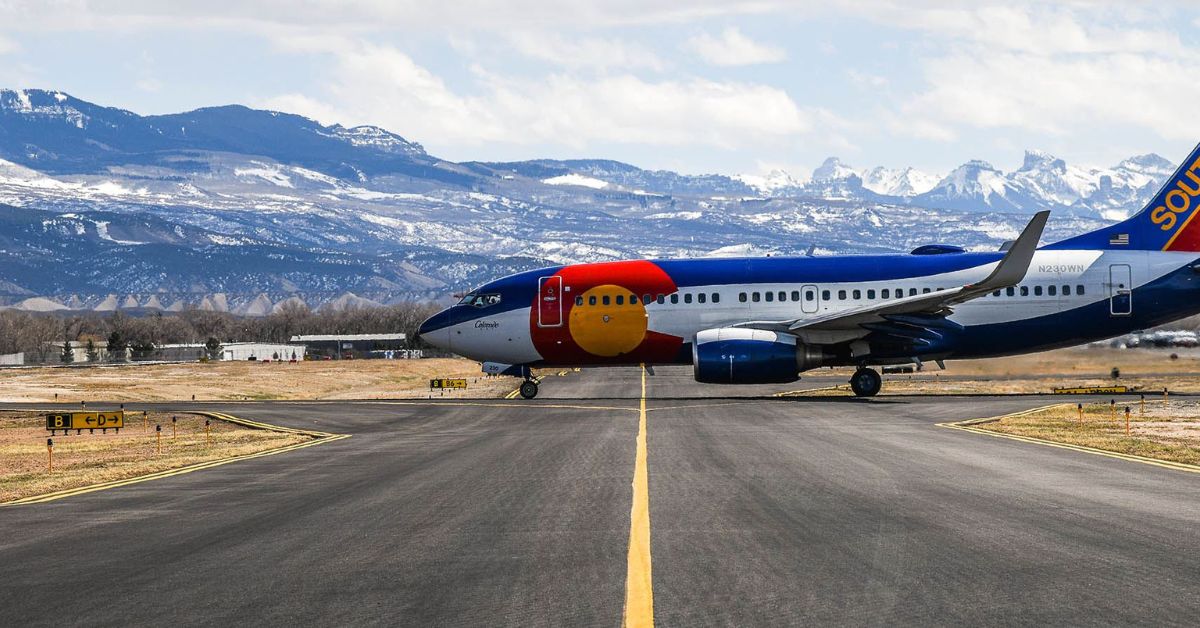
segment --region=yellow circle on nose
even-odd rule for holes
[[[606,357],[614,357],[633,351],[641,344],[647,332],[647,316],[645,308],[629,290],[616,285],[606,284],[589,289],[581,295],[582,305],[577,304],[572,307],[568,322],[570,335],[579,347],[591,354]],[[622,303],[616,303],[619,296]]]

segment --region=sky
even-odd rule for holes
[[[910,166],[941,174],[970,159],[983,159],[1006,171],[1019,167],[1025,149],[1040,149],[1081,165],[1110,166],[1131,155],[1155,152],[1177,162],[1200,140],[1195,111],[1200,99],[1200,7],[1185,1],[938,2],[875,0],[701,0],[693,3],[664,0],[171,0],[0,0],[0,87],[58,89],[88,101],[151,115],[233,103],[297,113],[328,123],[378,125],[424,145],[431,154],[454,161],[550,158],[606,158],[687,173],[761,174],[781,168],[801,179],[830,155],[857,167]]]

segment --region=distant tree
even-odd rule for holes
[[[221,359],[223,354],[223,347],[220,341],[215,337],[210,336],[205,343],[205,350],[209,359],[215,361]]]
[[[139,340],[131,345],[132,357],[136,360],[145,360],[154,357],[156,350],[156,346],[152,341],[146,340]]]
[[[60,354],[60,361],[65,364],[69,364],[74,362],[74,350],[69,340],[63,343]]]
[[[107,346],[108,358],[110,362],[122,362],[126,361],[128,357],[127,352],[128,344],[125,338],[119,330],[115,329],[108,336]]]
[[[99,352],[92,338],[89,338],[86,343],[86,358],[89,363],[94,363],[99,362]]]

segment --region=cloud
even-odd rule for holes
[[[695,0],[685,5],[674,0],[467,0],[448,2],[398,2],[394,0],[178,0],[170,2],[147,2],[143,0],[109,0],[102,2],[0,2],[0,23],[8,27],[44,30],[103,30],[171,26],[203,27],[217,25],[234,26],[254,30],[300,27],[338,33],[395,30],[399,31],[451,33],[466,30],[505,32],[515,29],[588,26],[593,28],[628,25],[685,23],[712,17],[758,14],[778,9],[778,0]]]
[[[908,98],[901,97],[881,119],[895,133],[941,141],[957,140],[965,129],[1011,129],[1061,136],[1077,136],[1119,126],[1141,129],[1168,140],[1187,139],[1193,132],[1184,122],[1200,94],[1200,85],[1184,79],[1200,59],[1200,49],[1184,43],[1176,32],[1161,30],[1163,15],[1098,4],[976,6],[952,9],[900,7],[886,1],[850,9],[892,25],[926,34],[916,59],[923,82]]]
[[[473,67],[473,85],[459,93],[397,48],[346,41],[326,52],[334,57],[334,66],[320,93],[288,93],[260,100],[259,105],[300,113],[327,122],[378,124],[403,133],[434,147],[472,146],[487,142],[522,144],[544,143],[581,149],[594,142],[673,146],[710,146],[728,148],[773,144],[810,131],[812,114],[801,109],[783,90],[762,84],[715,81],[697,78],[649,81],[626,73],[587,79],[570,73],[522,79]]]
[[[578,37],[569,39],[557,34],[525,32],[509,34],[507,39],[516,51],[528,57],[565,68],[606,70],[615,68],[646,69],[660,72],[666,68],[666,64],[659,56],[646,46],[621,40],[595,37]]]
[[[720,66],[739,66],[781,62],[787,58],[786,52],[781,48],[756,42],[743,34],[735,27],[727,27],[718,38],[704,32],[687,40],[684,47],[697,55],[710,64]]]
[[[19,45],[14,41],[5,37],[0,34],[0,55],[16,52],[20,49]]]

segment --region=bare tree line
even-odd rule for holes
[[[294,335],[327,334],[406,333],[409,348],[429,348],[418,342],[416,335],[420,323],[439,309],[437,305],[428,303],[405,303],[379,307],[313,311],[303,304],[288,303],[266,317],[244,317],[226,313],[194,309],[176,313],[156,313],[145,316],[133,316],[118,311],[107,315],[96,313],[69,315],[33,313],[10,310],[0,310],[0,354],[23,352],[44,362],[57,353],[64,342],[87,339],[108,340],[116,333],[123,343],[136,350],[172,344],[203,343],[214,337],[220,343],[249,341],[266,342],[286,342]]]

